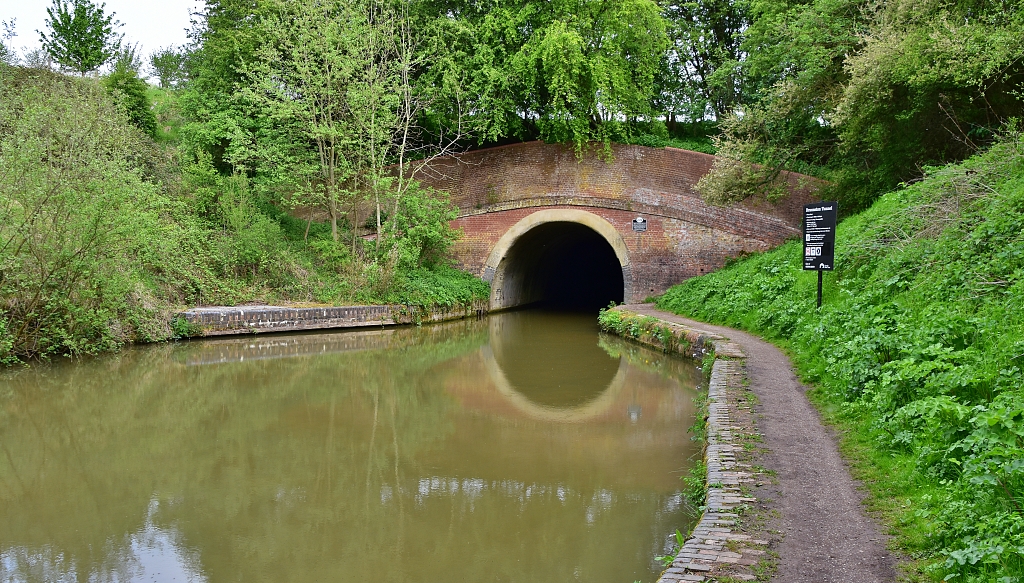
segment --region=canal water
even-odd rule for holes
[[[677,528],[685,532],[695,519],[680,494],[682,476],[700,453],[690,436],[699,372],[692,363],[599,334],[594,315],[523,311],[418,328],[210,340],[136,348],[107,357],[9,370],[0,375],[0,582],[292,581],[297,582],[652,582],[662,569],[654,558],[670,549]]]

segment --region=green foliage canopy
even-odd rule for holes
[[[133,48],[128,47],[119,51],[111,72],[103,78],[103,84],[107,90],[111,92],[119,106],[123,109],[130,122],[151,137],[156,135],[156,117],[147,94],[148,84],[139,77],[138,69],[139,65]]]
[[[758,0],[705,2],[577,0],[495,2],[462,0],[389,0],[366,3],[386,12],[400,9],[417,35],[418,65],[407,68],[408,80],[421,105],[414,116],[423,136],[459,135],[464,145],[531,139],[574,143],[579,149],[592,142],[629,141],[664,145],[687,130],[676,126],[679,115],[702,137],[710,120],[721,130],[718,168],[701,186],[711,201],[729,202],[780,189],[779,174],[784,168],[829,179],[847,209],[863,207],[882,191],[916,177],[924,166],[959,160],[992,141],[993,131],[1022,112],[1021,92],[1024,27],[1020,0],[994,2],[913,0],[878,3],[867,0]],[[217,0],[209,4],[189,60],[191,94],[182,101],[195,119],[204,120],[185,133],[210,154],[222,172],[238,166],[233,147],[274,126],[238,94],[248,63],[260,62],[266,36],[258,30],[276,4],[270,1]],[[357,7],[355,0],[335,4]]]
[[[160,238],[162,204],[156,187],[143,179],[138,157],[147,147],[97,85],[48,73],[22,70],[0,73],[0,233],[0,337],[4,338],[0,357],[73,353],[112,348],[127,340],[146,337],[144,295],[134,285],[140,265],[152,258],[149,242]],[[120,320],[137,323],[138,327],[116,324]]]
[[[152,53],[149,60],[151,70],[158,79],[160,87],[166,89],[176,88],[185,81],[185,70],[186,56],[183,51],[170,47],[164,47]]]
[[[194,33],[204,43],[190,54],[190,80],[182,99],[194,120],[183,132],[196,156],[206,152],[219,168],[250,175],[253,186],[275,204],[327,210],[333,241],[339,244],[344,229],[350,248],[344,253],[316,241],[313,245],[331,257],[365,258],[376,264],[386,288],[396,270],[436,264],[456,234],[445,224],[452,205],[410,178],[416,169],[460,137],[458,107],[446,112],[446,120],[429,128],[430,109],[458,99],[459,75],[448,76],[452,62],[443,38],[450,32],[438,19],[413,10],[411,3],[385,1],[285,2],[266,0],[255,6],[221,2],[208,4],[203,28]],[[370,225],[374,238],[368,258],[355,225]],[[222,70],[236,79],[231,86],[222,83]],[[425,224],[409,223],[410,212]],[[224,16],[247,14],[241,21]],[[431,78],[431,83],[419,83],[419,77]],[[212,112],[200,120],[199,112]]]
[[[438,1],[423,2],[420,10],[450,19],[452,49],[465,77],[467,109],[473,112],[472,122],[479,141],[496,141],[509,137],[571,142],[579,146],[595,140],[606,142],[613,137],[612,121],[627,121],[652,115],[651,97],[668,39],[660,8],[652,0],[575,0],[498,2]]]
[[[39,32],[43,48],[59,65],[83,75],[95,70],[110,60],[120,48],[121,38],[114,30],[121,25],[114,19],[115,13],[105,14],[105,3],[95,4],[90,0],[71,0],[70,5],[67,0],[53,0],[52,6],[47,8],[48,18],[46,22],[49,33]]]
[[[234,160],[250,167],[275,181],[289,181],[297,189],[292,201],[326,206],[329,211],[334,241],[339,239],[338,224],[343,187],[355,170],[357,149],[391,137],[374,131],[364,143],[359,132],[360,117],[375,123],[375,116],[387,116],[394,111],[394,103],[380,102],[394,97],[393,87],[370,86],[360,74],[373,74],[372,47],[363,43],[378,31],[371,31],[365,18],[367,14],[347,3],[301,0],[294,2],[266,2],[267,10],[259,24],[260,36],[266,40],[253,55],[238,66],[245,76],[241,96],[266,122],[255,138],[234,147]]]
[[[0,362],[110,350],[130,342],[165,340],[176,332],[168,326],[171,310],[185,306],[263,301],[398,303],[428,306],[465,304],[487,296],[488,288],[483,281],[448,267],[443,253],[456,234],[447,226],[453,209],[439,196],[412,190],[397,214],[398,228],[387,249],[403,262],[389,273],[373,262],[361,263],[332,241],[321,223],[314,226],[307,246],[302,223],[269,202],[244,174],[222,176],[203,152],[197,161],[179,161],[167,146],[158,146],[132,124],[118,94],[107,91],[103,81],[70,77],[44,70],[2,66],[0,70]]]
[[[748,3],[731,0],[688,1],[677,2],[662,0],[663,11],[671,44],[664,58],[664,67],[658,80],[659,90],[655,98],[660,111],[664,111],[671,123],[679,113],[692,122],[708,118],[720,119],[728,115],[743,96],[741,89],[740,61],[743,55],[740,48],[744,30],[750,25]]]
[[[509,64],[513,77],[519,84],[525,110],[536,115],[541,137],[548,141],[571,142],[579,146],[593,140],[608,142],[611,136],[605,122],[651,115],[650,100],[661,56],[667,45],[664,23],[657,5],[648,0],[622,0],[618,1],[551,2],[549,10],[540,11],[538,26]]]
[[[861,0],[761,0],[750,3],[750,26],[743,33],[742,51],[743,97],[738,114],[724,118],[720,149],[725,158],[702,187],[714,200],[737,200],[775,182],[782,168],[817,174],[834,182],[837,193],[848,209],[865,207],[879,193],[919,176],[923,166],[959,161],[992,141],[995,132],[1012,118],[1024,114],[1021,92],[1024,74],[1024,6],[1017,0],[994,2],[911,0],[877,3]]]

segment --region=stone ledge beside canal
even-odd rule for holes
[[[755,471],[752,457],[759,454],[752,445],[758,441],[749,392],[745,385],[746,356],[740,347],[720,335],[633,312],[626,306],[612,309],[628,324],[611,331],[629,339],[660,349],[699,357],[704,351],[713,350],[716,356],[709,380],[707,432],[705,456],[707,496],[703,513],[669,568],[660,576],[659,583],[726,580],[743,581],[759,579],[773,570],[774,561],[770,549],[777,541],[769,540],[766,528],[769,513],[766,504],[751,493],[752,487],[768,479],[764,474]]]
[[[260,305],[228,307],[198,307],[173,314],[173,319],[185,322],[189,331],[189,336],[199,337],[313,330],[392,326],[454,320],[485,315],[488,310],[486,301],[479,301],[469,305],[446,307],[424,308],[420,306],[395,305],[296,307]]]

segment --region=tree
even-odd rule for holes
[[[340,240],[340,222],[347,211],[353,225],[357,198],[367,195],[373,202],[377,252],[398,254],[392,240],[402,235],[399,222],[405,196],[419,193],[410,177],[434,157],[449,150],[461,137],[457,112],[445,132],[427,135],[417,123],[449,84],[441,83],[433,91],[421,90],[415,85],[416,77],[445,59],[437,58],[442,50],[430,22],[414,23],[409,0],[269,0],[264,3],[257,35],[264,43],[236,68],[245,75],[243,97],[266,121],[249,141],[232,138],[231,159],[247,164],[263,176],[273,175],[292,184],[291,202],[326,207],[334,241]],[[356,232],[352,231],[352,245],[356,245]]]
[[[360,45],[369,37],[368,24],[361,13],[348,3],[313,0],[298,0],[294,2],[277,2],[261,23],[261,32],[269,42],[244,66],[249,84],[246,93],[249,100],[276,122],[273,133],[266,132],[248,157],[255,164],[268,167],[271,156],[277,164],[286,166],[285,174],[293,177],[297,187],[291,202],[326,206],[330,218],[333,240],[339,241],[339,222],[344,186],[354,171],[350,153],[358,147],[353,111],[358,105],[354,104],[351,91],[360,70],[369,66]],[[310,143],[316,148],[311,152],[305,145]]]
[[[71,0],[70,4],[65,0],[53,0],[53,5],[46,10],[49,16],[46,22],[50,34],[38,31],[44,49],[58,64],[83,76],[108,62],[120,48],[122,36],[115,33],[115,29],[120,27],[120,22],[115,20],[113,11],[110,15],[105,14],[105,2],[98,6],[90,0]]]
[[[0,27],[3,31],[0,35],[0,63],[13,64],[16,60],[16,56],[13,50],[7,47],[7,42],[16,35],[14,31],[16,22],[16,18],[9,21],[0,21]]]
[[[579,149],[589,142],[623,138],[619,131],[631,121],[650,118],[654,84],[668,42],[661,10],[654,0],[517,0],[505,2],[481,2],[473,0],[424,0],[434,14],[455,24],[453,50],[461,53],[460,65],[466,78],[468,100],[464,109],[474,112],[471,121],[481,142],[516,138],[575,143]]]
[[[274,130],[273,124],[251,100],[243,98],[237,88],[251,84],[245,72],[248,63],[258,61],[256,53],[266,41],[262,22],[267,11],[266,1],[234,0],[207,0],[204,10],[199,13],[189,34],[190,39],[185,66],[188,83],[183,88],[178,102],[187,121],[181,129],[181,147],[186,159],[199,160],[208,158],[213,167],[222,174],[229,174],[240,168],[242,161],[234,159],[237,146],[249,135],[266,135],[265,129]],[[263,178],[254,175],[257,184]]]
[[[934,2],[930,0],[810,0],[763,0],[749,4],[750,25],[741,34],[743,98],[738,114],[723,120],[718,163],[697,188],[708,197],[724,203],[776,188],[781,169],[815,174],[830,181],[847,211],[869,205],[877,195],[919,177],[923,168],[959,160],[990,143],[1003,124],[1024,114],[1024,0]]]
[[[516,77],[524,85],[527,109],[538,114],[538,126],[545,140],[576,143],[577,151],[590,141],[610,142],[612,125],[607,122],[651,116],[650,103],[654,88],[654,80],[667,44],[664,21],[656,4],[650,0],[589,0],[581,2],[555,2],[547,25],[533,34],[511,62]]]
[[[177,50],[173,47],[166,47],[158,50],[151,54],[150,59],[150,68],[152,72],[159,80],[160,87],[166,89],[178,87],[185,80],[185,62],[186,56],[183,50]]]
[[[740,99],[739,65],[743,55],[740,49],[743,31],[749,24],[746,2],[730,0],[682,1],[662,0],[671,44],[667,53],[661,99],[670,124],[674,123],[676,114],[682,113],[691,121],[699,121],[710,117],[719,120],[729,114]]]

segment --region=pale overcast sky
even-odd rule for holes
[[[124,35],[125,41],[139,46],[139,53],[145,59],[152,52],[161,47],[182,45],[187,42],[186,30],[190,28],[191,13],[203,10],[206,0],[105,0],[105,11],[117,13],[115,18],[123,24],[119,31]],[[47,15],[46,8],[52,6],[52,0],[0,0],[0,21],[16,20],[15,31],[17,35],[6,44],[22,53],[23,48],[33,49],[41,47],[37,30],[45,30]],[[93,0],[98,4],[102,1]]]

